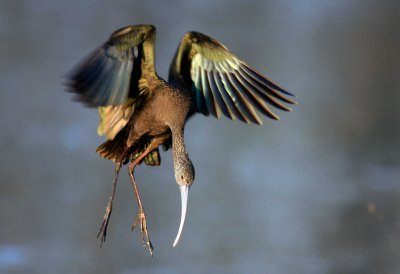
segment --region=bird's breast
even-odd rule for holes
[[[183,126],[188,117],[191,105],[191,99],[190,95],[181,90],[179,90],[169,86],[168,88],[165,88],[156,93],[154,98],[149,106],[155,114],[155,119],[163,123],[168,126],[173,125],[179,125],[179,124]]]
[[[179,90],[177,90],[171,87],[166,87],[153,91],[152,96],[147,99],[140,110],[135,115],[131,122],[132,122],[135,133],[139,134],[147,134],[155,136],[164,134],[170,131],[170,127],[183,127],[188,117],[191,105],[191,97]]]

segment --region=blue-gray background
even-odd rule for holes
[[[0,4],[0,159],[0,273],[318,273],[400,273],[400,23],[400,1],[347,0],[269,1],[95,1],[33,1],[3,0]],[[120,179],[107,241],[100,252],[95,238],[111,188],[113,164],[98,157],[94,151],[103,139],[96,135],[97,112],[72,102],[70,94],[63,92],[62,77],[76,62],[104,40],[116,29],[127,24],[151,23],[157,25],[156,63],[160,75],[166,77],[169,64],[181,37],[187,30],[198,30],[218,39],[244,60],[298,96],[299,103],[292,113],[282,113],[280,122],[266,120],[262,127],[199,116],[189,121],[186,130],[187,147],[196,168],[196,179],[191,191],[187,221],[179,247],[171,248],[180,217],[180,197],[174,178],[170,151],[162,154],[163,163],[160,168],[139,167],[137,176],[149,222],[150,235],[155,246],[155,257],[151,258],[140,245],[138,231],[129,232],[136,213],[136,205],[125,168]]]

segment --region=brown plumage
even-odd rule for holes
[[[167,150],[172,147],[175,177],[181,191],[182,205],[182,215],[179,230],[173,246],[178,242],[185,219],[188,191],[194,179],[194,169],[186,151],[184,140],[184,126],[189,117],[198,112],[207,116],[211,114],[218,118],[225,116],[233,120],[238,120],[248,123],[262,124],[259,112],[274,120],[279,117],[270,110],[270,105],[285,111],[291,110],[284,103],[295,104],[287,95],[292,95],[272,82],[239,59],[218,41],[198,32],[187,32],[181,41],[171,65],[169,73],[169,82],[164,81],[156,74],[154,66],[154,47],[156,32],[153,25],[138,25],[123,28],[114,32],[106,42],[96,49],[75,68],[68,78],[68,89],[75,94],[75,99],[90,107],[98,107],[100,119],[98,134],[106,136],[107,141],[98,147],[97,154],[115,162],[115,174],[110,197],[98,236],[103,244],[105,240],[118,176],[121,165],[129,163],[128,170],[135,193],[139,209],[137,218],[133,226],[140,224],[143,244],[147,246],[151,254],[153,250],[148,233],[145,214],[134,177],[134,168],[143,161],[148,165],[159,166],[160,162],[159,145]]]

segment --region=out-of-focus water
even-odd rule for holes
[[[400,273],[400,81],[400,1],[310,1],[122,1],[20,1],[0,2],[0,146],[1,154],[0,177],[0,273],[333,273]],[[151,258],[140,245],[139,231],[129,232],[136,213],[136,205],[125,169],[120,179],[107,241],[100,252],[95,238],[111,188],[113,164],[96,156],[94,151],[103,140],[96,135],[97,112],[72,102],[69,94],[63,92],[62,77],[78,60],[107,38],[112,31],[125,25],[152,22],[158,27],[156,57],[158,73],[165,78],[176,47],[183,33],[190,30],[201,31],[221,41],[240,57],[298,96],[293,113],[282,113],[279,123],[265,119],[265,126],[259,127],[199,116],[189,121],[186,131],[187,147],[196,168],[196,179],[191,191],[188,217],[180,245],[172,249],[172,242],[178,227],[180,211],[180,197],[174,178],[170,151],[162,154],[163,163],[160,168],[139,167],[137,177],[148,217],[150,235],[155,246],[155,257]]]

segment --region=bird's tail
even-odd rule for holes
[[[121,144],[124,144],[120,142],[116,138],[112,140],[108,140],[102,144],[96,149],[96,153],[100,155],[102,157],[106,159],[111,160],[115,162],[125,162],[126,160],[126,148]]]
[[[112,140],[108,140],[99,146],[96,151],[103,158],[117,162],[127,163],[129,160],[133,160],[140,156],[147,148],[148,144],[141,145],[135,152],[127,153],[127,148],[123,144],[126,142],[119,140],[118,135]],[[146,156],[143,160],[147,165],[152,166],[159,166],[161,163],[161,159],[158,147],[146,155]]]

